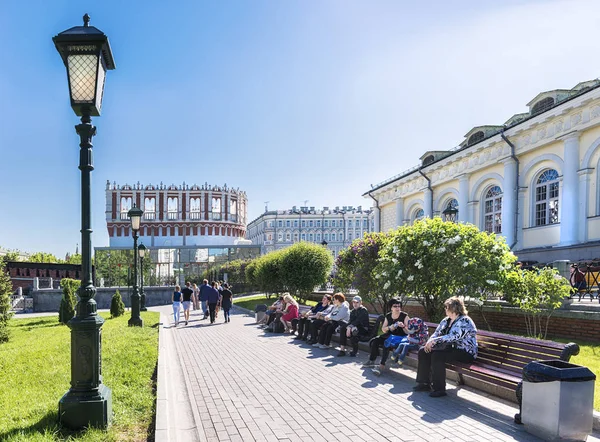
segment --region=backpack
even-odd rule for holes
[[[285,329],[284,325],[279,320],[275,320],[268,326],[267,330],[274,333],[284,333]]]

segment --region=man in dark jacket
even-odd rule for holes
[[[217,283],[214,280],[211,285],[207,290],[207,300],[209,311],[211,324],[215,323],[216,312],[216,308],[218,301],[219,303],[220,296],[219,292],[216,288]]]
[[[208,292],[211,288],[209,284],[207,279],[204,279],[202,284],[200,288],[200,292],[199,297],[201,302],[201,306],[204,313],[204,317],[201,319],[206,319],[209,315],[209,310],[207,301],[208,299]]]
[[[337,356],[346,356],[346,348],[347,340],[350,339],[352,346],[352,351],[349,356],[356,357],[358,350],[358,344],[360,339],[368,335],[369,319],[369,314],[367,309],[362,304],[362,298],[359,296],[355,296],[352,301],[353,309],[350,314],[350,319],[347,325],[342,324],[340,330],[340,350]]]

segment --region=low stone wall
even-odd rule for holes
[[[33,300],[33,312],[58,312],[62,295],[62,290],[52,289],[43,289],[31,292]],[[160,287],[144,287],[144,291],[146,295],[146,307],[171,304],[171,298],[175,287],[162,286]],[[95,298],[99,309],[109,309],[112,297],[117,289],[117,288],[97,288],[97,292]],[[127,287],[118,288],[126,307],[130,309],[130,304],[131,288]]]
[[[551,340],[558,338],[592,342],[600,342],[600,305],[596,302],[588,304],[572,304],[556,310],[550,318],[548,328],[547,339]],[[478,328],[487,330],[486,319],[494,332],[526,335],[527,331],[524,313],[520,309],[503,303],[495,305],[487,305],[483,307],[483,313],[473,306],[469,306],[469,315],[473,320]],[[403,309],[411,316],[417,316],[428,320],[422,305],[416,302],[410,301]]]

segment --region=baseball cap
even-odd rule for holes
[[[359,296],[354,296],[352,300],[352,301],[361,302],[362,302],[362,298]]]

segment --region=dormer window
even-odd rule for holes
[[[545,111],[552,107],[555,103],[554,98],[550,97],[547,97],[537,102],[533,107],[531,111],[531,115],[536,115]]]
[[[433,163],[434,161],[434,156],[432,155],[430,155],[423,159],[422,165],[425,166],[426,166]]]
[[[485,136],[483,131],[479,131],[470,136],[467,142],[467,146],[471,146],[471,145],[475,144],[484,139]]]

